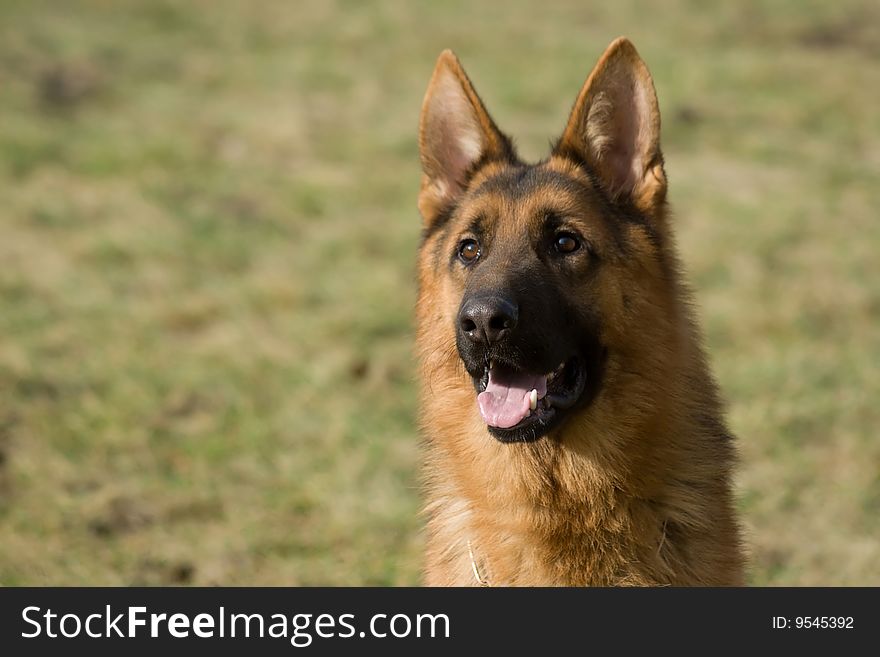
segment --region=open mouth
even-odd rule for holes
[[[560,363],[554,370],[546,374],[535,374],[519,370],[509,365],[493,361],[486,367],[481,377],[474,380],[478,394],[477,401],[481,415],[492,435],[501,442],[526,442],[535,440],[543,435],[559,422],[566,412],[579,402],[586,386],[586,369],[576,356]]]

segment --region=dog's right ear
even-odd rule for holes
[[[512,143],[495,125],[454,53],[450,50],[444,50],[438,59],[422,105],[419,132],[419,146],[423,176],[418,206],[427,227],[463,193],[469,178],[480,163],[495,159],[515,160]]]

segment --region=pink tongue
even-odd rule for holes
[[[489,373],[489,380],[486,390],[478,395],[477,400],[482,417],[487,425],[499,428],[509,428],[516,425],[530,414],[530,403],[529,396],[532,389],[536,389],[538,398],[543,398],[546,394],[546,377],[516,372],[495,366]]]

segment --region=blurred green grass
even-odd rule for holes
[[[229,2],[53,2],[4,0],[0,4],[0,549],[1,584],[417,584],[421,547],[411,319],[419,222],[414,202],[419,180],[415,135],[418,110],[436,56],[445,46],[456,49],[499,124],[516,136],[525,156],[539,157],[560,129],[578,88],[607,43],[621,33],[632,38],[654,73],[664,119],[663,141],[680,246],[697,294],[710,351],[741,444],[740,501],[752,554],[752,584],[880,585],[880,369],[880,221],[880,112],[880,8],[872,2],[740,2],[710,8],[693,1],[594,3]]]

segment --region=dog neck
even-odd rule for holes
[[[434,457],[448,464],[447,478],[433,480],[429,508],[431,541],[444,549],[428,559],[448,561],[449,583],[478,586],[665,584],[681,583],[681,562],[687,561],[691,535],[729,531],[724,524],[730,513],[726,489],[726,458],[718,457],[719,468],[712,467],[712,453],[695,449],[669,421],[678,415],[665,410],[655,418],[641,423],[629,434],[584,437],[573,445],[563,444],[550,437],[528,444],[507,445],[495,442],[477,425],[470,436],[450,436],[440,445],[433,443]],[[706,518],[722,518],[719,527],[707,527]],[[695,478],[694,459],[702,464],[703,476]],[[681,482],[681,471],[690,472],[691,481]]]

